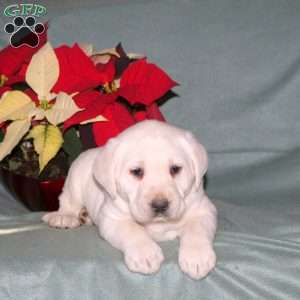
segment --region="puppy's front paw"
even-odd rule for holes
[[[158,271],[162,262],[164,258],[161,248],[153,241],[146,241],[148,242],[138,243],[133,246],[128,247],[125,251],[124,256],[125,254],[125,262],[129,270],[136,272],[145,274],[149,274],[154,273]]]
[[[43,216],[42,219],[46,224],[47,222],[49,226],[59,228],[75,228],[81,225],[79,218],[74,215],[70,214],[63,214],[59,212],[52,212]]]
[[[203,278],[215,267],[216,263],[216,256],[214,251],[211,246],[204,246],[199,248],[192,246],[185,246],[180,249],[179,254],[179,263],[181,270],[192,278],[197,280]]]

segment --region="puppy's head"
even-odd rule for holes
[[[207,169],[207,154],[203,146],[198,143],[190,133],[164,123],[156,121],[144,121],[128,129],[107,144],[99,154],[94,167],[94,176],[99,183],[106,191],[112,199],[117,198],[125,203],[134,219],[141,224],[145,224],[158,221],[174,221],[180,219],[189,205],[188,195],[202,188],[202,179]]]

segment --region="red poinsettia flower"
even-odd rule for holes
[[[120,87],[118,91],[119,95],[126,99],[130,104],[134,104],[139,103],[148,106],[157,100],[164,95],[168,91],[178,84],[170,78],[164,71],[154,64],[146,62],[146,59],[142,59],[135,62],[131,63],[128,67],[124,72],[121,78]]]
[[[59,66],[60,70],[59,77],[56,83],[51,91],[57,93],[61,91],[65,92],[69,94],[80,91],[86,90],[103,84],[112,80],[111,70],[103,69],[105,70],[100,70],[100,67],[97,68],[92,61],[83,51],[76,43],[73,47],[63,46],[56,48],[55,52],[59,62]]]
[[[116,99],[117,95],[113,94],[103,94],[97,91],[90,90],[92,91],[86,91],[79,94],[73,97],[74,101],[78,107],[85,109],[74,114],[74,115],[64,122],[64,130],[66,130],[72,126],[97,117],[98,116],[103,114],[107,106],[114,103]]]
[[[101,115],[108,120],[104,122],[96,122],[92,124],[92,128],[95,144],[100,146],[106,143],[108,139],[115,136],[125,129],[132,125],[136,122],[134,118],[125,106],[117,102],[116,103],[117,93],[107,94],[102,94],[97,91],[86,91],[74,97],[74,100],[79,107],[86,105],[86,109],[76,113],[64,123],[64,129],[66,130],[72,126]]]
[[[95,143],[97,146],[101,146],[105,144],[109,139],[116,136],[127,128],[131,126],[136,123],[135,119],[133,117],[125,106],[117,102],[114,103],[109,105],[108,104],[102,114],[109,121],[105,122],[95,122],[92,126],[93,134]]]
[[[45,29],[43,33],[39,35],[39,43],[37,47],[31,47],[25,44],[17,48],[12,47],[10,45],[4,48],[0,51],[0,77],[1,75],[0,86],[4,85],[8,86],[14,83],[24,81],[25,76],[23,73],[19,73],[20,69],[22,68],[23,64],[28,64],[30,60],[34,53],[38,51],[47,41],[47,31],[48,27],[45,23]]]
[[[92,126],[93,133],[96,145],[103,145],[109,138],[114,136],[135,123],[147,119],[155,119],[165,121],[155,101],[162,97],[168,91],[177,84],[167,74],[154,64],[149,63],[144,59],[131,63],[122,74],[119,89],[115,86],[106,94],[101,92],[93,91],[86,91],[75,96],[74,100],[79,107],[84,108],[84,110],[78,112],[64,123],[65,130],[72,126],[101,115],[107,118],[108,122],[95,122]],[[137,112],[132,115],[124,105],[115,101],[120,97],[126,99],[130,105],[142,104],[146,110]],[[109,70],[108,74],[113,75],[109,72],[113,69],[111,66],[101,66],[101,70]],[[111,59],[109,65],[116,61]],[[110,82],[105,82],[104,86],[108,84]]]
[[[150,105],[145,107],[145,110],[137,111],[139,112],[134,113],[134,117],[137,122],[139,122],[148,119],[153,119],[165,122],[166,121],[163,115],[160,111],[158,106],[157,103],[153,103]]]

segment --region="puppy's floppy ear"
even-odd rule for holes
[[[93,167],[93,175],[95,179],[108,194],[111,198],[115,198],[116,194],[116,184],[115,177],[117,161],[117,157],[116,153],[119,145],[119,141],[115,138],[111,138],[107,143],[99,152],[96,158],[95,163]]]
[[[201,184],[202,184],[202,179],[206,172],[208,167],[208,157],[207,152],[203,145],[200,144],[196,139],[190,132],[186,131],[184,135],[184,147],[186,151],[186,152],[190,157],[192,161],[193,168],[195,176],[195,186],[197,190],[199,189]]]

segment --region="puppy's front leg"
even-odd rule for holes
[[[153,241],[142,226],[129,219],[130,220],[106,220],[99,225],[100,234],[113,246],[123,252],[126,265],[130,271],[146,274],[150,274],[158,271],[164,258],[161,248]]]
[[[180,237],[179,264],[183,272],[184,272],[194,279],[200,279],[204,277],[215,267],[216,261],[216,256],[213,247],[213,243],[217,225],[217,213],[212,203],[207,199],[208,210],[202,212],[196,216],[192,217],[187,220]]]

